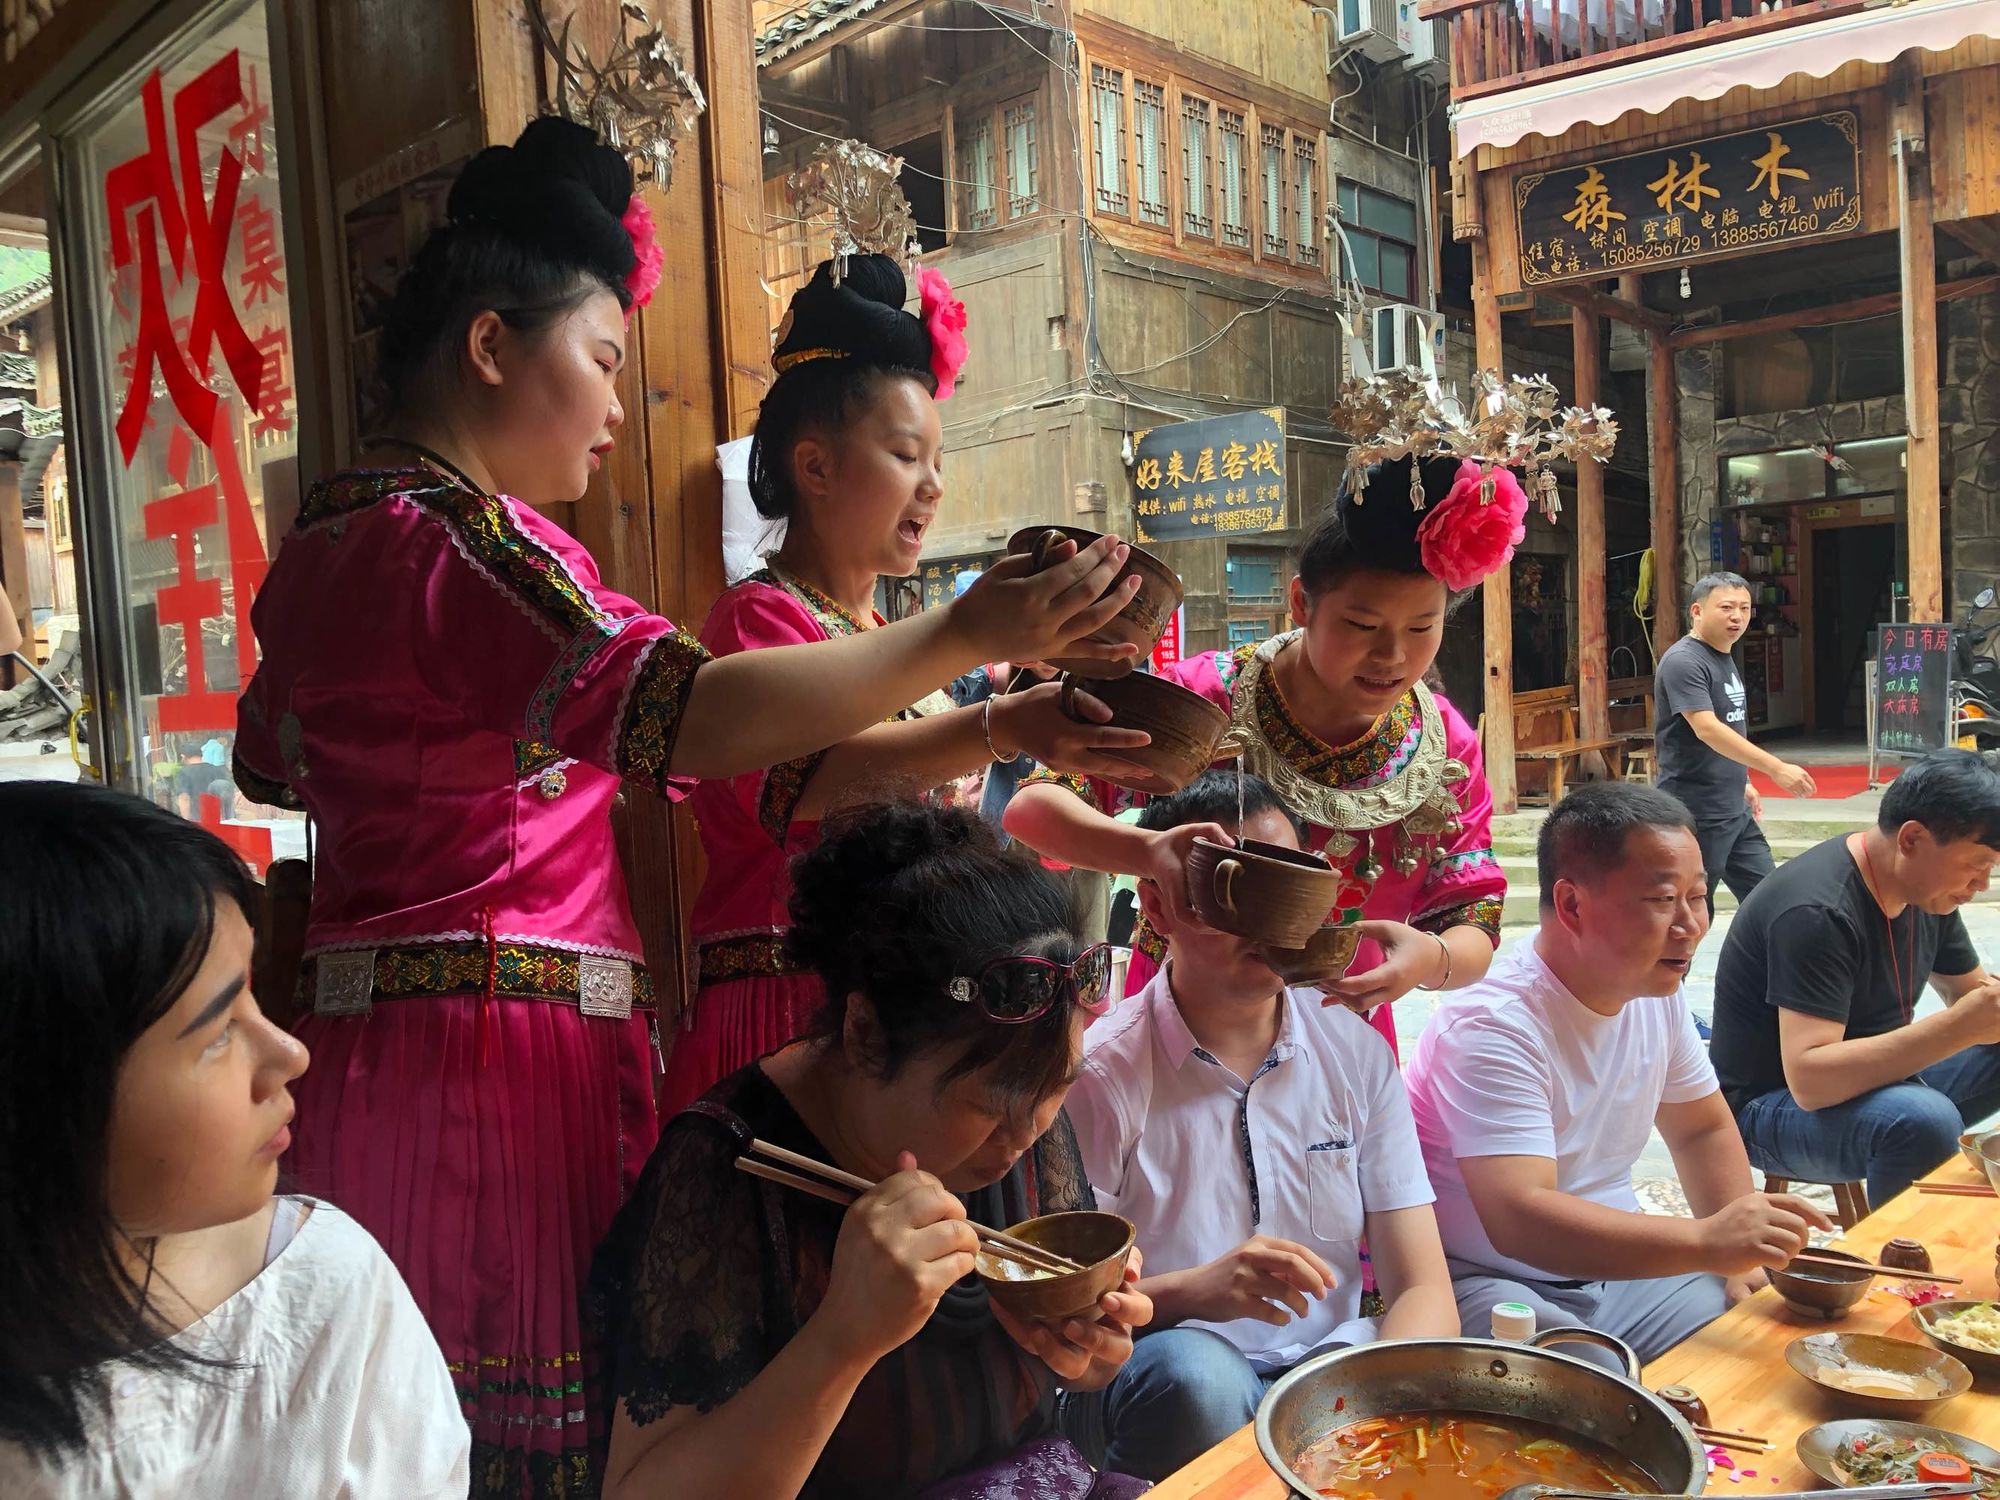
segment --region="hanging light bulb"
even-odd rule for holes
[[[1690,299],[1692,295],[1692,287],[1689,269],[1684,266],[1680,271],[1679,288],[1680,296],[1684,301]]]
[[[766,119],[762,129],[762,153],[767,156],[779,155],[780,150],[780,139],[778,129],[774,122]]]

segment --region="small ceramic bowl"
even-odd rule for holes
[[[1975,1144],[1980,1159],[1979,1163],[1991,1185],[2000,1191],[2000,1132],[1988,1132],[1980,1137]]]
[[[1909,1421],[1920,1418],[1971,1388],[1973,1377],[1967,1366],[1956,1358],[1918,1344],[1886,1336],[1824,1332],[1801,1337],[1786,1347],[1786,1363],[1841,1404],[1875,1414]],[[1905,1394],[1887,1389],[1854,1389],[1842,1381],[1871,1376],[1911,1377],[1929,1386],[1922,1394]]]
[[[1186,869],[1189,899],[1200,919],[1211,927],[1280,949],[1304,948],[1335,909],[1344,876],[1318,854],[1255,840],[1244,840],[1232,847],[1197,838],[1192,845]]]
[[[1836,1320],[1865,1296],[1873,1285],[1874,1274],[1860,1257],[1831,1249],[1815,1250],[1815,1254],[1854,1262],[1854,1270],[1848,1270],[1819,1264],[1795,1262],[1770,1272],[1770,1282],[1791,1308],[1805,1316]]]
[[[1224,747],[1229,715],[1202,695],[1150,673],[1134,672],[1121,677],[1106,679],[1072,675],[1063,678],[1062,709],[1067,716],[1085,722],[1072,701],[1079,690],[1100,700],[1114,714],[1109,727],[1142,731],[1152,737],[1148,746],[1099,752],[1104,758],[1117,762],[1123,770],[1107,778],[1119,785],[1153,795],[1170,794],[1184,788],[1232,747]]]
[[[1937,1326],[1940,1320],[1977,1308],[1994,1306],[1994,1302],[1977,1299],[1953,1299],[1933,1302],[1912,1309],[1912,1321],[1936,1347],[1968,1366],[1978,1376],[2000,1376],[2000,1354],[1957,1342],[1950,1335],[1949,1328],[1942,1330]]]
[[[1090,1312],[1101,1298],[1119,1287],[1137,1232],[1131,1220],[1109,1213],[1080,1211],[1046,1215],[1012,1226],[1006,1232],[1013,1237],[1081,1263],[1083,1270],[1059,1274],[1039,1274],[981,1249],[974,1268],[994,1301],[1019,1317],[1043,1321],[1057,1321]]]
[[[1263,961],[1289,985],[1308,985],[1328,982],[1344,976],[1353,961],[1361,939],[1360,924],[1356,922],[1323,924],[1300,949],[1265,947],[1259,950]]]
[[[1151,651],[1184,600],[1184,594],[1178,574],[1156,555],[1132,545],[1123,569],[1114,581],[1113,588],[1135,575],[1142,579],[1141,588],[1123,610],[1089,639],[1099,643],[1139,645],[1142,656]],[[1025,528],[1008,538],[1009,553],[1035,555],[1039,566],[1048,549],[1064,540],[1074,541],[1080,550],[1099,540],[1102,534],[1082,528],[1044,525]],[[1061,670],[1092,674],[1103,679],[1131,673],[1137,662],[1118,663],[1090,658],[1050,658],[1047,664]]]

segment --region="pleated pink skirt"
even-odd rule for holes
[[[824,1000],[824,986],[815,974],[734,978],[703,986],[697,994],[690,1027],[673,1032],[660,1099],[660,1117],[665,1120],[698,1099],[724,1077],[792,1042],[812,1027]]]
[[[597,1493],[591,1458],[608,1442],[609,1416],[597,1398],[598,1358],[583,1338],[579,1303],[593,1253],[658,1138],[648,1012],[625,1020],[585,1017],[574,1007],[539,1000],[495,998],[481,1030],[478,995],[383,1001],[364,1017],[303,1017],[296,1030],[313,1054],[309,1069],[294,1087],[298,1110],[285,1167],[298,1189],[330,1199],[362,1223],[388,1251],[427,1318],[450,1366],[473,1437],[471,1494],[529,1500]]]

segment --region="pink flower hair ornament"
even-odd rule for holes
[[[1524,520],[1530,501],[1513,471],[1501,465],[1485,470],[1477,461],[1463,460],[1449,494],[1433,505],[1416,532],[1424,568],[1454,592],[1472,587],[1507,563],[1525,537]],[[1482,500],[1481,492],[1490,474],[1492,498]]]
[[[624,281],[632,300],[627,313],[628,324],[632,312],[649,302],[661,279],[665,254],[656,241],[654,220],[641,194],[635,191],[630,198],[620,222],[632,240],[636,262]]]
[[[963,303],[954,297],[949,282],[943,274],[927,265],[917,269],[921,316],[931,337],[931,370],[937,381],[936,397],[939,401],[950,399],[969,352],[966,338],[967,316]]]

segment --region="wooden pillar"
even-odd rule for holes
[[[1936,280],[1932,182],[1926,142],[1923,74],[1915,53],[1897,60],[1891,120],[1892,169],[1898,192],[1907,443],[1907,505],[1910,620],[1929,622],[1945,619],[1943,583]]]
[[[1680,498],[1678,482],[1678,403],[1673,350],[1664,333],[1650,330],[1648,383],[1651,507],[1651,547],[1654,554],[1653,652],[1656,660],[1682,633],[1677,593],[1680,537]]]
[[[1495,812],[1516,812],[1519,804],[1515,769],[1512,678],[1511,575],[1505,566],[1487,578],[1481,587],[1484,634],[1484,666],[1483,691],[1485,769]],[[1492,286],[1488,242],[1483,238],[1471,242],[1477,367],[1500,372],[1503,364],[1500,310]]]
[[[1578,540],[1577,567],[1579,736],[1587,740],[1609,738],[1605,568],[1607,556],[1604,501],[1604,465],[1587,461],[1578,464],[1576,486]],[[1575,404],[1587,408],[1599,404],[1603,320],[1597,315],[1578,307],[1572,310]]]
[[[0,587],[4,590],[23,637],[22,654],[33,660],[35,656],[32,617],[32,587],[28,572],[26,541],[21,484],[21,464],[12,460],[0,460]],[[4,656],[0,656],[0,685],[13,686],[20,669]]]

